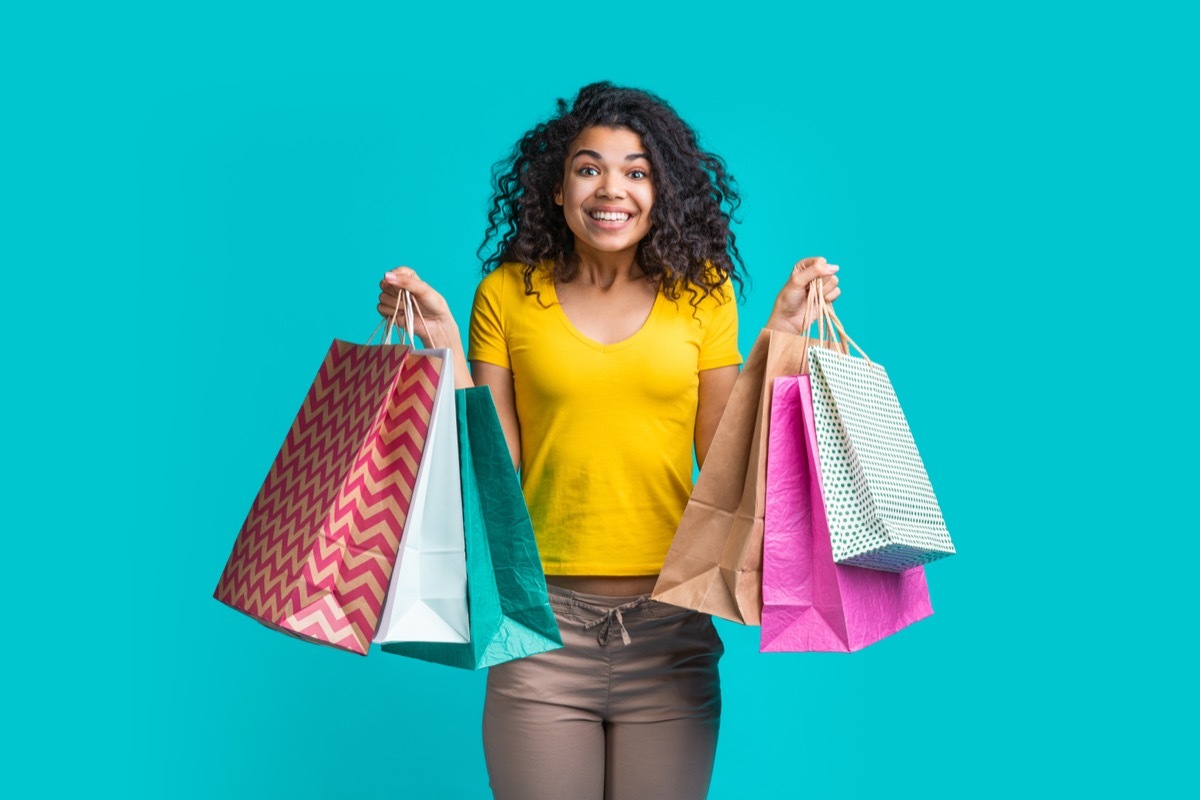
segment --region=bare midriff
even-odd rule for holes
[[[547,583],[562,588],[586,594],[616,597],[624,597],[651,593],[657,580],[658,575],[644,576],[574,576],[546,575]]]

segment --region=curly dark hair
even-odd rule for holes
[[[741,294],[744,266],[730,225],[741,200],[734,179],[719,156],[700,148],[696,134],[664,99],[648,92],[601,82],[582,87],[572,104],[559,98],[555,117],[530,129],[515,145],[511,154],[493,167],[493,195],[484,239],[478,250],[486,274],[505,262],[523,263],[526,294],[535,294],[531,278],[540,263],[550,264],[555,280],[570,281],[577,269],[570,258],[575,239],[554,199],[556,187],[561,183],[569,145],[584,129],[593,126],[628,128],[640,136],[651,165],[656,194],[651,213],[652,228],[637,246],[637,262],[650,280],[656,281],[667,296],[678,301],[682,290],[696,287],[701,293],[692,292],[695,305],[731,278]]]

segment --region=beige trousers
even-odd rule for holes
[[[565,643],[563,648],[490,668],[483,721],[485,753],[492,789],[497,800],[698,800],[706,796],[715,755],[721,707],[718,664],[724,649],[709,616],[638,597],[605,597],[588,595],[550,586],[550,599]]]

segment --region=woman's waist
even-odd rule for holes
[[[567,575],[547,575],[546,580],[548,584],[579,593],[607,597],[626,597],[651,594],[657,580],[658,575],[636,576],[589,576]]]

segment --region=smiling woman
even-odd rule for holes
[[[490,668],[484,714],[485,751],[493,790],[497,798],[661,798],[704,798],[711,776],[721,709],[718,663],[724,649],[709,616],[649,599],[691,491],[694,459],[702,465],[738,372],[736,298],[741,262],[729,222],[740,198],[721,158],[699,148],[696,135],[665,101],[648,93],[603,83],[584,87],[572,105],[560,100],[556,117],[529,130],[496,172],[495,194],[480,255],[487,255],[471,318],[469,375],[458,328],[444,299],[407,266],[391,271],[382,283],[379,311],[390,317],[401,289],[413,292],[426,314],[415,332],[455,348],[457,384],[489,386],[526,498],[564,648]],[[795,265],[766,324],[794,333],[812,281],[824,280],[826,298],[837,297],[835,266],[811,258]]]
[[[572,150],[562,182],[555,192],[555,202],[562,207],[566,224],[574,234],[575,253],[611,253],[632,255],[650,230],[655,191],[649,160],[639,134],[624,128],[592,127],[584,130],[572,144]]]

